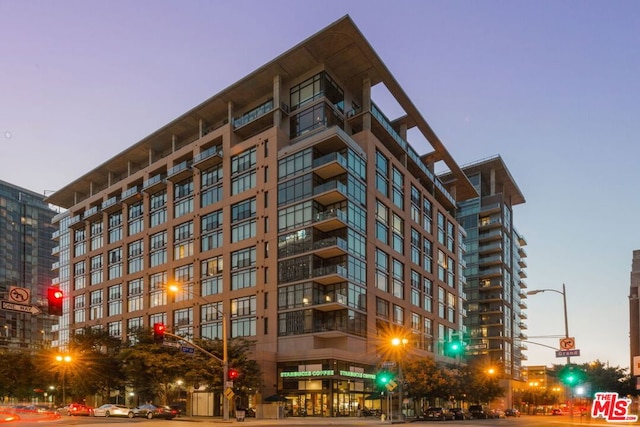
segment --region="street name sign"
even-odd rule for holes
[[[195,354],[195,349],[194,347],[186,346],[181,346],[181,351],[184,353],[191,354]]]
[[[5,310],[17,312],[33,314],[39,314],[43,312],[38,307],[31,305],[20,304],[14,303],[7,301],[2,301],[1,306],[2,310]]]
[[[580,350],[578,349],[574,349],[570,350],[557,350],[556,353],[556,357],[567,357],[580,356]]]

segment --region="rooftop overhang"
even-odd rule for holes
[[[209,122],[228,119],[228,103],[232,101],[235,109],[239,111],[254,104],[261,94],[268,98],[273,93],[274,75],[286,82],[315,67],[324,66],[339,80],[346,90],[355,93],[361,92],[364,78],[369,78],[372,87],[382,82],[407,114],[402,119],[409,128],[417,127],[435,150],[428,157],[435,161],[443,161],[456,177],[456,199],[460,201],[477,196],[475,189],[439,139],[348,15],[343,17],[240,80],[197,106],[51,195],[47,201],[58,206],[69,208],[75,204],[75,193],[86,192],[87,182],[106,183],[109,176],[122,176],[126,174],[130,163],[143,164],[148,161],[151,152],[164,152],[171,146],[173,136],[178,139],[192,136],[202,120]]]

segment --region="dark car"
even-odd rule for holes
[[[93,415],[93,408],[85,404],[81,403],[70,403],[66,409],[66,414],[73,416],[89,416]]]
[[[492,413],[487,409],[481,405],[470,405],[469,407],[469,411],[473,419],[487,419],[492,418]]]
[[[449,420],[453,420],[455,415],[451,412],[440,407],[429,407],[425,413],[425,418],[428,420],[438,420],[442,421]]]
[[[505,410],[505,416],[508,417],[520,417],[520,411],[514,408],[510,408],[510,409]]]
[[[459,407],[454,407],[456,408],[451,408],[450,411],[453,415],[455,420],[468,420],[472,418],[470,412],[464,409]]]
[[[175,418],[178,414],[177,410],[172,408],[168,406],[164,406],[149,404],[145,404],[137,407],[133,409],[134,417],[144,417],[148,419],[156,418],[171,419]]]

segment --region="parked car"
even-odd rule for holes
[[[469,411],[471,414],[472,418],[477,419],[487,419],[492,418],[492,413],[487,409],[481,405],[470,405],[469,407]]]
[[[494,409],[490,411],[490,417],[495,419],[506,418],[506,415],[504,411],[499,409]]]
[[[127,407],[128,406],[113,404],[106,404],[94,409],[92,414],[96,417],[106,417],[115,416],[132,418],[134,417],[134,413],[132,409]]]
[[[178,415],[178,411],[168,406],[161,406],[150,404],[143,404],[133,409],[134,416],[139,417],[144,417],[148,419],[156,418],[173,419]]]
[[[552,408],[552,412],[551,415],[556,416],[563,415],[562,411],[558,408],[554,408],[553,410]]]
[[[505,410],[505,416],[510,417],[520,417],[520,411],[514,408],[510,408],[510,409]]]
[[[454,414],[450,411],[446,410],[441,407],[429,407],[424,415],[427,420],[438,420],[442,421],[449,420],[454,420]]]
[[[455,407],[450,409],[450,412],[452,412],[455,420],[468,420],[472,418],[471,415],[469,411],[459,407]]]
[[[66,408],[66,415],[77,416],[89,416],[93,415],[93,408],[85,404],[81,403],[70,403]]]

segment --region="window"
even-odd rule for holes
[[[174,227],[174,260],[182,259],[193,255],[193,221],[189,221]]]
[[[193,212],[193,181],[192,177],[174,184],[174,218],[177,218],[188,213]]]
[[[94,285],[102,283],[103,279],[102,260],[102,255],[98,255],[90,258],[91,267],[90,276],[91,276],[90,281],[90,285]]]
[[[144,227],[143,206],[143,202],[141,201],[136,203],[129,206],[128,213],[128,232],[129,236],[134,235],[143,231]]]
[[[167,219],[167,211],[166,207],[167,197],[166,190],[163,190],[150,196],[150,227],[158,226],[165,223]]]
[[[392,245],[395,251],[401,254],[404,254],[404,222],[402,218],[397,214],[393,213],[392,218]]]
[[[117,212],[109,215],[109,232],[108,243],[113,243],[122,239],[122,212]]]
[[[376,189],[382,194],[387,197],[389,196],[389,184],[388,180],[389,172],[389,160],[380,152],[376,150]]]
[[[396,167],[392,167],[392,175],[393,195],[392,199],[394,204],[401,209],[404,209],[404,176]]]
[[[116,279],[117,278],[122,277],[122,248],[116,248],[109,251],[108,254],[108,280]]]
[[[253,147],[231,158],[231,174],[235,175],[254,168],[256,167],[257,158],[256,157],[256,147]]]
[[[144,308],[143,303],[144,282],[142,278],[132,280],[127,283],[127,311],[130,312],[142,310]]]
[[[162,306],[167,304],[167,293],[166,289],[167,277],[167,272],[159,272],[149,276],[150,301],[149,306],[152,307]],[[164,322],[164,320],[158,322]]]
[[[163,232],[156,233],[150,236],[150,267],[153,267],[167,263],[166,246],[166,231],[161,231]]]
[[[136,273],[142,271],[144,267],[143,248],[143,240],[138,240],[133,242],[128,245],[128,274]]]
[[[388,209],[379,199],[376,203],[376,238],[383,243],[388,244],[389,229],[388,214]]]
[[[101,248],[103,245],[103,237],[102,233],[103,229],[103,225],[101,221],[91,223],[90,227],[91,243],[91,251]]]

